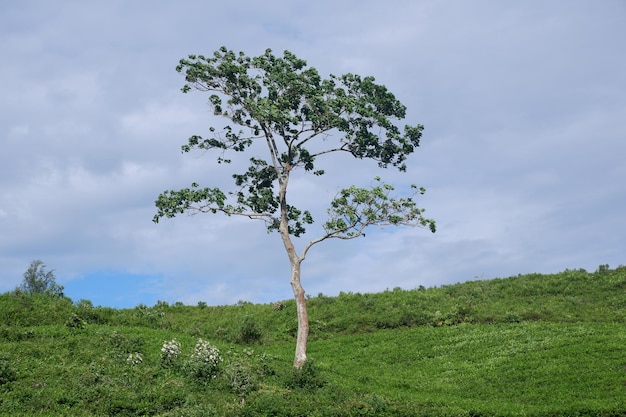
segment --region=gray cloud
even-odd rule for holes
[[[364,240],[330,242],[314,247],[304,265],[304,285],[310,293],[334,294],[340,291],[377,291],[398,286],[408,288],[531,272],[553,272],[567,268],[623,264],[626,229],[621,207],[626,203],[624,181],[626,60],[621,52],[626,8],[617,0],[592,5],[584,1],[529,2],[510,4],[488,0],[473,2],[406,1],[333,3],[332,14],[322,3],[296,2],[207,4],[196,0],[167,4],[113,1],[105,3],[66,1],[54,3],[34,0],[0,6],[0,86],[4,93],[0,101],[0,291],[14,288],[31,260],[42,258],[66,286],[83,283],[74,298],[90,298],[88,280],[103,274],[135,280],[134,293],[120,295],[121,288],[109,287],[111,303],[131,304],[147,298],[228,304],[239,300],[264,301],[290,297],[287,261],[277,236],[266,234],[262,223],[210,215],[177,218],[153,225],[154,199],[164,189],[185,187],[195,180],[204,185],[230,185],[229,169],[215,165],[211,155],[180,154],[180,147],[191,134],[205,134],[214,121],[202,93],[181,95],[182,78],[173,68],[188,53],[210,53],[223,44],[255,55],[269,47],[278,52],[288,48],[325,73],[353,72],[373,76],[392,90],[408,107],[407,123],[427,125],[422,146],[410,160],[408,174],[379,170],[374,164],[331,157],[324,163],[328,176],[294,178],[291,194],[296,202],[312,208],[319,222],[323,220],[325,205],[342,185],[367,185],[376,174],[399,185],[400,192],[413,182],[429,189],[420,202],[439,223],[437,235],[420,229],[372,230]]]

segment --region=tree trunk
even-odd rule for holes
[[[298,323],[296,346],[294,362],[294,367],[300,369],[304,364],[307,358],[306,354],[309,331],[309,325],[307,308],[306,303],[305,292],[300,281],[301,263],[299,259],[294,265],[292,262],[292,274],[291,283],[296,303]]]
[[[291,267],[291,284],[296,303],[298,324],[296,346],[294,362],[294,367],[298,369],[302,368],[307,359],[306,354],[309,331],[309,327],[308,314],[306,304],[305,292],[301,284],[301,264],[303,259],[298,256],[290,236],[289,229],[288,207],[286,197],[287,186],[291,167],[284,167],[285,171],[280,174],[280,189],[279,193],[280,209],[281,214],[280,221],[279,232],[288,256]]]

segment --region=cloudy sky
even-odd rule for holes
[[[222,45],[255,56],[270,48],[279,54],[288,49],[325,74],[354,73],[373,76],[408,107],[406,123],[426,125],[422,144],[408,162],[407,174],[377,168],[375,163],[338,158],[323,163],[327,176],[295,178],[291,194],[323,219],[324,207],[341,186],[368,184],[376,174],[404,190],[413,182],[429,190],[418,201],[439,224],[436,235],[420,228],[374,229],[355,241],[327,241],[314,247],[303,265],[303,284],[308,293],[374,292],[396,287],[408,289],[536,272],[549,273],[578,268],[594,271],[599,264],[626,265],[626,53],[626,3],[622,0],[572,0],[507,2],[498,0],[278,1],[267,2],[147,1],[24,0],[0,2],[0,292],[13,290],[32,260],[42,259],[73,300],[88,299],[99,305],[121,307],[168,302],[231,304],[238,301],[267,302],[290,298],[289,263],[277,234],[267,234],[261,222],[210,215],[183,216],[153,224],[154,201],[162,190],[182,188],[197,180],[203,186],[227,185],[231,180],[210,155],[181,154],[180,147],[190,135],[207,133],[214,120],[203,93],[182,94],[183,77],[174,70],[179,59],[193,53],[209,55]],[[316,237],[319,229],[312,227],[308,239]]]

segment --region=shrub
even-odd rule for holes
[[[260,342],[262,335],[260,327],[256,321],[253,316],[248,315],[242,320],[241,324],[238,338],[240,342],[247,344],[255,343]]]
[[[81,299],[75,303],[78,310],[84,310],[89,311],[93,309],[94,308],[93,303],[89,300],[85,299]]]
[[[167,306],[167,303],[163,301],[158,301],[156,306],[152,308],[148,307],[142,304],[137,305],[134,310],[134,316],[141,320],[146,320],[150,324],[158,324],[160,319],[162,319],[165,315],[165,310]]]
[[[161,349],[161,361],[163,365],[168,367],[173,365],[177,362],[179,357],[181,353],[181,346],[179,342],[175,338],[169,341],[164,341],[163,345]]]
[[[142,335],[127,335],[116,330],[115,330],[109,334],[104,332],[101,336],[104,342],[105,342],[115,349],[118,353],[123,355],[134,352],[144,351],[145,341]]]
[[[312,359],[307,359],[303,366],[299,369],[295,368],[291,369],[286,378],[286,387],[292,389],[298,388],[309,389],[315,389],[323,387],[326,383],[326,382],[323,378],[319,369]]]
[[[243,398],[249,393],[257,389],[257,384],[256,377],[252,368],[248,364],[241,362],[234,362],[225,367],[224,372],[224,376],[227,382],[235,394]]]
[[[65,324],[68,328],[72,330],[77,329],[82,329],[86,326],[86,322],[80,317],[77,314],[73,313],[66,322]]]
[[[200,338],[196,344],[193,352],[186,365],[187,373],[201,383],[206,384],[217,376],[219,369],[219,365],[223,360],[219,349],[208,342]]]

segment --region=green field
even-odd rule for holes
[[[334,298],[320,294],[308,298],[311,326],[310,361],[300,373],[291,369],[296,322],[294,301],[288,300],[273,304],[238,303],[232,306],[188,306],[164,303],[121,310],[94,306],[89,302],[13,293],[0,294],[0,415],[22,416],[469,416],[626,416],[626,268],[602,265],[594,273],[574,269],[551,275],[535,274],[406,291],[398,288],[375,294],[343,293]],[[218,347],[222,358],[214,378],[194,371],[189,358],[199,337]],[[177,338],[183,350],[175,362],[164,363],[161,350],[164,342]]]

